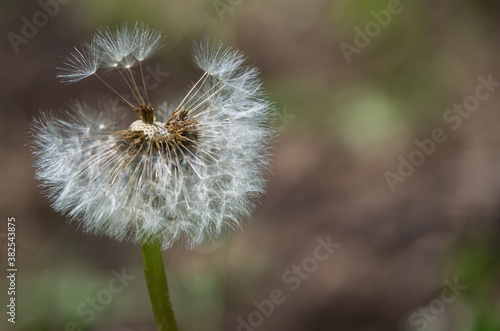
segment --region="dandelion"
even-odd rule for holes
[[[243,220],[250,215],[255,198],[263,191],[264,184],[263,173],[267,166],[269,144],[273,134],[269,126],[273,108],[264,98],[257,70],[243,65],[244,57],[239,51],[223,48],[221,44],[198,43],[194,48],[194,60],[203,73],[180,102],[171,106],[165,104],[153,109],[146,91],[142,66],[143,61],[160,48],[163,40],[161,33],[137,22],[133,28],[125,25],[113,31],[107,28],[99,30],[92,40],[73,52],[65,61],[57,76],[64,82],[71,83],[93,76],[103,83],[132,108],[139,118],[131,123],[116,122],[112,115],[118,112],[118,101],[104,98],[94,107],[82,102],[76,102],[63,120],[52,112],[43,113],[33,126],[34,146],[37,174],[55,210],[67,215],[71,221],[86,232],[99,235],[103,234],[118,240],[130,240],[141,245],[147,282],[158,328],[168,327],[175,331],[175,322],[170,304],[161,254],[161,250],[174,246],[192,249],[204,242],[218,239],[229,229],[241,228]],[[105,68],[117,71],[131,91],[134,101],[127,100],[105,81],[97,71]],[[132,69],[139,66],[139,79]]]

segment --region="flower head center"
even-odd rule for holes
[[[130,155],[135,156],[141,153],[148,153],[152,150],[160,153],[166,153],[168,159],[173,156],[182,160],[188,155],[194,155],[196,148],[199,144],[199,134],[198,121],[188,116],[189,112],[185,109],[174,111],[165,123],[159,122],[153,119],[152,123],[146,123],[143,119],[133,122],[128,130],[123,130],[114,132],[115,137],[118,149]]]
[[[142,120],[138,120],[130,124],[129,131],[142,131],[146,138],[146,139],[153,140],[163,136],[167,137],[169,134],[167,130],[164,126],[164,123],[156,121],[150,124],[146,123]]]

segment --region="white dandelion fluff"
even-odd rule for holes
[[[148,57],[156,52],[162,46],[162,42],[163,38],[161,33],[150,28],[143,23],[136,23],[136,46],[133,52],[138,61],[142,61]]]
[[[91,42],[89,43],[85,43],[81,45],[81,50],[75,47],[75,50],[66,59],[64,63],[65,67],[57,68],[61,71],[57,75],[64,83],[73,83],[95,74],[100,65],[102,60],[98,53],[96,42]]]
[[[236,51],[223,49],[221,44],[200,43],[195,46],[194,53],[195,62],[204,72],[180,103],[172,107],[163,106],[153,109],[147,97],[142,95],[128,65],[135,61],[141,62],[161,46],[161,34],[138,23],[132,30],[125,26],[116,31],[100,30],[94,39],[99,49],[93,48],[93,54],[83,53],[79,58],[72,55],[60,77],[64,81],[75,81],[95,74],[99,66],[109,66],[112,56],[118,70],[131,86],[137,101],[136,105],[129,103],[140,119],[132,123],[121,123],[113,119],[118,103],[105,99],[94,108],[83,102],[76,103],[63,119],[50,112],[43,113],[33,126],[37,173],[55,210],[67,214],[72,221],[87,232],[107,235],[118,240],[131,239],[137,243],[152,239],[161,241],[164,250],[180,242],[190,250],[206,240],[218,239],[228,228],[241,228],[243,219],[249,216],[256,196],[263,192],[264,184],[263,174],[267,166],[269,144],[273,134],[268,124],[273,113],[271,104],[263,98],[263,91],[255,69],[243,66],[244,56]]]
[[[99,56],[103,64],[110,68],[113,68],[122,65],[129,68],[142,61],[159,49],[162,45],[162,36],[161,32],[151,29],[143,23],[136,23],[133,29],[128,28],[130,27],[126,23],[120,28],[112,30],[107,27],[99,30],[94,37],[93,42],[99,47]]]

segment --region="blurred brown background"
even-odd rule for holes
[[[148,64],[157,82],[149,93],[154,103],[176,100],[200,74],[192,64],[190,49],[193,40],[207,37],[241,49],[248,57],[247,63],[260,67],[264,84],[280,115],[275,127],[278,131],[267,195],[263,196],[252,223],[242,232],[234,232],[220,243],[189,252],[165,252],[165,259],[173,303],[182,330],[394,331],[500,331],[499,258],[500,218],[500,90],[495,85],[482,89],[484,101],[474,97],[481,78],[500,82],[500,4],[493,0],[394,1],[376,0],[299,0],[83,1],[2,1],[0,8],[2,43],[0,55],[2,65],[0,127],[2,235],[6,235],[6,216],[17,217],[17,324],[7,323],[3,309],[0,330],[77,330],[155,330],[143,275],[139,247],[87,235],[67,225],[63,216],[53,213],[33,178],[32,157],[28,147],[28,126],[41,109],[63,110],[74,98],[94,98],[107,90],[92,78],[66,87],[54,76],[63,56],[94,33],[97,27],[124,22],[144,21],[167,34],[165,46]],[[340,244],[324,262],[313,258],[320,239]],[[110,280],[124,272],[128,275],[120,292],[107,297]],[[428,143],[437,128],[445,142]],[[282,293],[279,303],[270,308],[271,293]],[[2,276],[0,291],[4,308],[7,284]],[[420,150],[414,139],[427,143],[428,156]],[[6,261],[6,238],[1,236],[2,261]],[[423,164],[408,168],[405,162]],[[35,22],[36,30],[24,27]]]

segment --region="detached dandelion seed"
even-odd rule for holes
[[[176,246],[192,249],[207,241],[219,239],[228,229],[242,228],[242,221],[250,215],[254,200],[264,189],[263,173],[268,165],[269,147],[273,134],[269,126],[273,111],[269,102],[264,99],[261,83],[257,77],[258,70],[243,66],[244,56],[238,51],[223,48],[221,44],[198,43],[194,48],[194,60],[203,73],[179,104],[172,107],[162,106],[153,109],[146,91],[143,73],[143,62],[161,47],[163,38],[160,32],[151,29],[142,23],[136,23],[133,28],[125,25],[113,30],[107,28],[99,30],[93,39],[71,53],[57,75],[63,82],[72,83],[92,76],[127,103],[139,118],[131,123],[117,123],[112,116],[117,113],[118,102],[103,98],[95,107],[83,102],[74,103],[66,119],[59,118],[52,112],[45,112],[33,123],[34,149],[38,177],[44,187],[54,209],[67,215],[72,223],[89,233],[108,236],[118,240],[129,240],[141,244],[146,276],[158,329],[167,326],[174,331],[175,322],[168,298],[168,292],[160,250]],[[125,98],[99,75],[98,70],[104,68],[117,72],[132,93],[133,102]],[[138,65],[140,76],[131,69]]]

